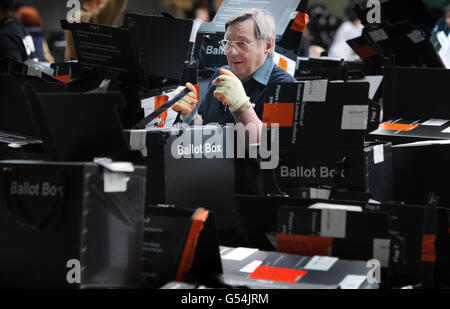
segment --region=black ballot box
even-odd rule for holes
[[[435,203],[446,208],[450,208],[450,200],[449,187],[447,181],[448,174],[450,171],[450,145],[449,141],[430,141],[432,140],[393,146],[393,173],[394,195],[395,200],[408,203],[420,204]]]
[[[274,171],[263,171],[266,184],[274,183],[276,191],[265,193],[285,193],[297,195],[296,191],[320,186],[331,186],[334,190],[357,191],[370,193],[378,200],[392,200],[392,173],[391,144],[386,142],[365,143],[364,139],[369,121],[369,83],[365,82],[352,83],[323,80],[314,80],[296,83],[269,84],[266,91],[267,102],[264,106],[263,121],[269,125],[279,124],[279,133],[274,129],[270,129],[271,139],[279,141],[279,165]]]
[[[341,190],[360,192],[365,192],[371,194],[375,200],[386,201],[392,200],[393,196],[392,187],[392,152],[390,143],[379,143],[377,144],[367,145],[361,149],[335,150],[331,149],[327,150],[320,149],[300,150],[280,150],[280,160],[279,165],[272,174],[266,172],[266,179],[275,179],[280,189],[285,192],[291,193],[303,191],[298,188],[316,188],[322,186],[329,187]],[[312,196],[301,193],[302,197],[312,197]]]
[[[125,130],[126,134],[130,139],[130,145],[133,150],[140,150],[143,155],[148,172],[147,185],[147,205],[164,204],[172,204],[182,208],[193,208],[202,207],[214,212],[220,241],[228,237],[223,235],[236,228],[236,222],[234,200],[235,184],[234,156],[227,152],[233,151],[227,145],[234,145],[234,128],[209,125],[205,126],[183,127],[167,129]]]
[[[113,172],[93,163],[75,163],[11,160],[0,162],[0,242],[1,246],[0,263],[0,287],[7,288],[118,288],[138,287],[140,283],[141,265],[141,248],[143,228],[146,173],[145,167],[127,165],[128,172]]]

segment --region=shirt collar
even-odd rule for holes
[[[243,81],[244,83],[251,79],[253,79],[261,84],[265,86],[267,86],[268,83],[275,64],[272,57],[269,56],[263,64],[249,77]]]

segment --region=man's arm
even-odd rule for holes
[[[105,0],[97,9],[91,12],[85,14],[85,17],[80,19],[84,22],[86,22],[98,24],[111,25],[115,24],[127,6],[128,0]]]

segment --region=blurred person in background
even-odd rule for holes
[[[435,27],[433,30],[433,32],[438,33],[436,32],[444,31],[447,36],[450,32],[450,5],[448,5],[448,6],[444,8],[444,12],[443,17],[437,20]]]
[[[34,45],[36,49],[36,55],[41,62],[46,62],[53,63],[54,59],[51,54],[46,41],[44,37],[43,24],[41,17],[39,13],[34,7],[28,6],[19,6],[16,12],[16,15],[26,29],[28,33],[32,36]]]
[[[80,18],[81,22],[108,25],[112,25],[116,23],[120,16],[124,11],[127,5],[128,0],[84,0],[83,5],[83,10],[81,11]],[[66,31],[66,45],[65,60],[67,61],[77,58],[74,44],[72,34],[70,31]]]
[[[0,0],[0,56],[9,58],[19,62],[23,62],[27,60],[36,58],[35,47],[32,39],[20,21],[15,17],[13,12],[14,4],[14,0]]]
[[[308,7],[307,12],[309,18],[307,26],[308,34],[303,34],[309,36],[310,44],[314,49],[320,49],[313,46],[317,46],[324,50],[328,50],[331,44],[337,30],[341,23],[341,20],[335,16],[329,11],[327,7],[321,4],[313,4]]]
[[[342,58],[349,61],[359,60],[359,58],[354,52],[351,47],[347,43],[347,41],[361,36],[364,27],[361,22],[361,21],[351,7],[347,7],[345,11],[348,20],[342,23],[342,24],[338,29],[332,44],[329,50],[329,57]]]
[[[190,40],[191,42],[195,42],[196,36],[197,33],[200,27],[203,22],[209,22],[210,20],[210,10],[206,2],[200,0],[195,3],[194,8],[194,14],[193,25]]]

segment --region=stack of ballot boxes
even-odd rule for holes
[[[372,140],[392,142],[393,146],[393,172],[394,200],[403,202],[421,204],[429,203],[430,199],[445,207],[449,207],[448,189],[445,180],[447,173],[450,132],[450,110],[448,106],[448,101],[443,94],[447,91],[450,74],[449,70],[426,68],[408,68],[392,66],[386,66],[384,70],[384,120],[378,128],[367,136]]]
[[[245,228],[249,246],[285,253],[310,256],[329,256],[343,259],[365,261],[368,267],[367,274],[373,275],[383,288],[401,287],[411,285],[426,287],[448,287],[449,253],[448,221],[446,209],[435,207],[388,203],[379,204],[364,202],[295,198],[276,196],[242,196],[237,196],[237,206],[240,217]],[[262,207],[266,210],[266,214],[257,220],[252,219],[252,214]],[[375,268],[377,273],[372,272]]]
[[[266,182],[275,182],[278,193],[286,193],[306,197],[318,197],[317,190],[324,186],[330,188],[328,195],[337,190],[364,192],[370,194],[374,199],[387,201],[392,199],[392,163],[391,144],[387,142],[364,143],[364,139],[369,114],[368,99],[369,83],[328,82],[327,79],[294,83],[268,85],[267,102],[264,107],[263,121],[269,125],[279,124],[279,163],[276,169],[266,173]],[[272,136],[276,130],[272,129]]]

